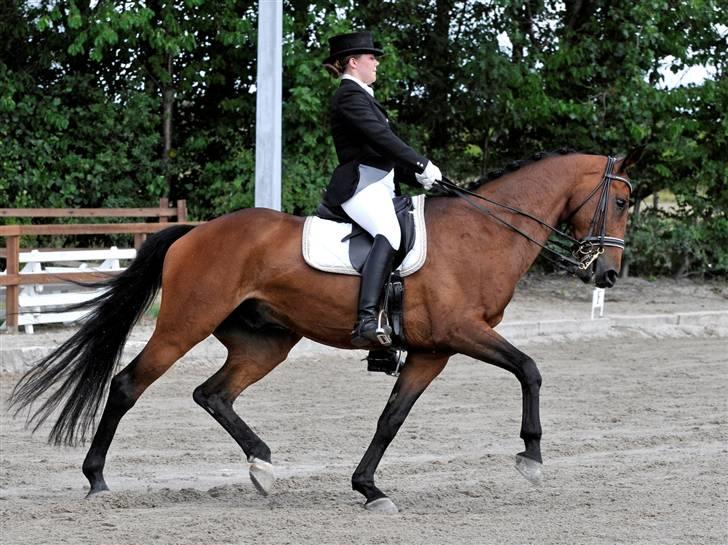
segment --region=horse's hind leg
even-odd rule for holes
[[[250,464],[250,477],[257,489],[263,494],[267,494],[274,480],[270,449],[233,410],[233,404],[236,399],[245,389],[265,376],[286,358],[291,348],[300,340],[300,336],[286,329],[270,326],[254,329],[246,325],[232,325],[228,321],[215,334],[228,349],[228,357],[222,368],[194,391],[194,400],[210,414],[231,436],[243,450]]]
[[[215,252],[218,246],[209,243],[212,237],[203,230],[197,235],[183,238],[170,248],[164,259],[161,306],[154,333],[142,352],[123,370],[112,379],[106,405],[90,448],[83,464],[83,471],[91,485],[90,495],[107,489],[103,474],[106,456],[117,427],[121,419],[147,388],[191,348],[209,336],[234,311],[240,288],[239,284],[234,275],[226,275]]]
[[[146,388],[150,385],[175,363],[191,347],[182,347],[176,343],[166,342],[155,333],[141,353],[126,367],[112,379],[106,405],[90,447],[83,463],[82,469],[90,484],[89,496],[108,490],[103,474],[107,454],[120,420],[130,410]]]

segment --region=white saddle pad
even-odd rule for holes
[[[305,261],[312,267],[323,271],[342,274],[359,275],[351,263],[349,257],[349,241],[341,242],[352,230],[352,224],[322,219],[316,216],[306,217],[303,233],[302,251]],[[421,268],[426,261],[427,242],[424,215],[425,194],[412,197],[414,207],[413,211],[416,235],[414,245],[398,269],[402,277],[412,274]]]

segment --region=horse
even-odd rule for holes
[[[291,349],[304,337],[334,347],[351,350],[350,333],[355,317],[359,278],[319,271],[306,264],[301,254],[303,218],[268,209],[254,208],[237,211],[196,226],[172,226],[149,237],[128,269],[103,283],[108,289],[90,303],[92,310],[75,334],[27,372],[16,385],[9,401],[17,410],[28,409],[27,425],[37,428],[54,413],[58,416],[49,434],[49,443],[73,445],[83,443],[95,428],[82,470],[90,485],[88,497],[109,490],[104,475],[106,457],[120,421],[147,388],[194,346],[213,334],[229,351],[221,368],[193,391],[193,399],[227,431],[246,455],[253,484],[265,496],[275,482],[270,448],[232,408],[239,395],[285,360]],[[442,195],[426,199],[427,260],[421,269],[407,278],[404,311],[407,357],[377,424],[375,434],[352,477],[352,489],[364,495],[366,509],[382,513],[398,512],[395,503],[375,485],[375,472],[385,452],[419,397],[455,354],[462,354],[512,372],[522,387],[522,417],[520,434],[526,449],[516,455],[516,468],[534,485],[542,481],[541,428],[539,412],[540,372],[535,362],[495,331],[520,279],[527,271],[557,225],[568,224],[576,244],[577,276],[600,287],[613,287],[620,271],[631,191],[627,171],[641,156],[640,148],[620,158],[572,152],[542,157],[464,193],[464,198]],[[162,296],[154,332],[140,353],[115,375],[128,334],[161,288]],[[31,405],[43,396],[40,406],[30,415]],[[105,394],[107,399],[100,418],[96,419]]]

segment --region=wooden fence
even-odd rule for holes
[[[108,277],[109,272],[90,271],[86,272],[52,273],[36,273],[20,274],[20,238],[25,235],[83,235],[130,234],[134,236],[134,246],[138,249],[148,235],[168,227],[173,223],[194,223],[187,221],[186,201],[178,200],[175,207],[169,207],[168,199],[160,199],[160,207],[150,208],[124,208],[110,209],[88,208],[66,209],[16,209],[0,208],[0,217],[28,218],[51,217],[101,218],[120,217],[154,218],[158,223],[97,223],[26,225],[0,225],[0,236],[5,237],[5,249],[0,251],[0,257],[6,257],[6,274],[0,276],[0,286],[6,286],[5,302],[6,324],[9,331],[13,332],[17,330],[19,309],[19,291],[21,285],[58,283],[60,281],[89,281]]]

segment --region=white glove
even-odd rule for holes
[[[429,160],[423,172],[423,173],[415,175],[418,182],[423,186],[425,190],[430,190],[434,183],[442,180],[442,175],[440,169]]]

